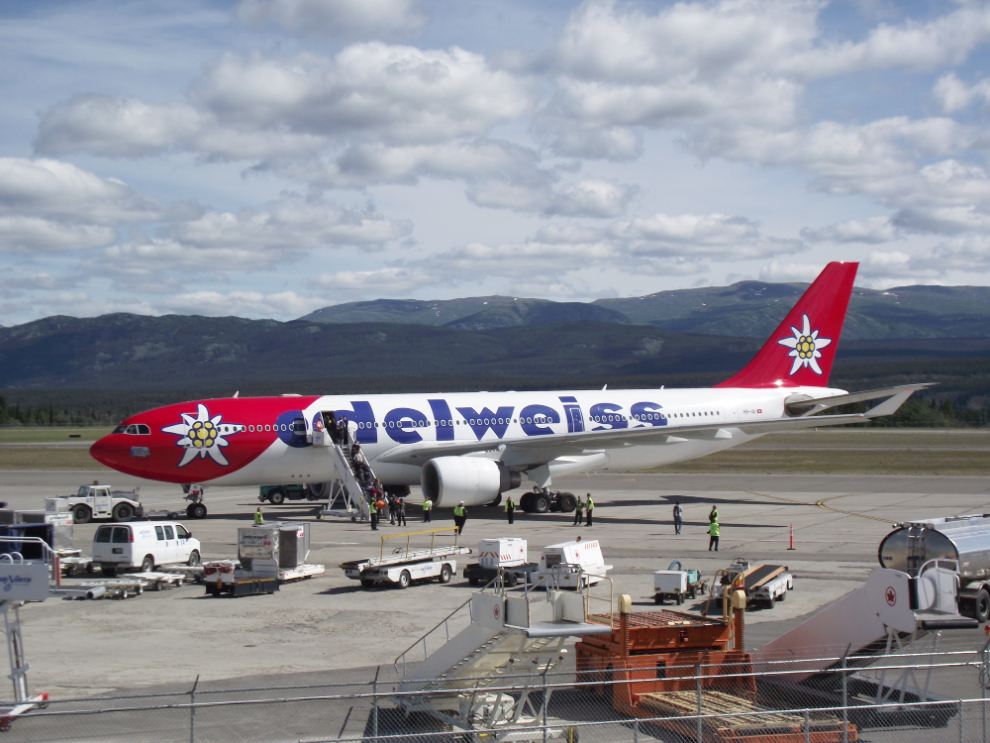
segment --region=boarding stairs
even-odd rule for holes
[[[424,712],[460,730],[482,729],[500,731],[499,740],[522,726],[538,724],[546,704],[543,692],[545,678],[560,662],[566,652],[563,646],[568,637],[611,633],[611,579],[606,579],[609,597],[592,596],[590,586],[583,592],[559,590],[550,574],[533,583],[509,589],[499,577],[472,597],[398,657],[394,666],[402,675],[394,701],[407,713]],[[596,616],[591,609],[592,601],[608,601],[609,611]],[[539,691],[536,701],[530,696]]]
[[[774,681],[820,688],[836,681],[836,676],[827,672],[838,668],[877,667],[865,674],[861,672],[847,678],[873,687],[874,702],[885,703],[896,693],[903,702],[908,691],[920,701],[931,701],[935,696],[929,692],[930,677],[919,683],[912,668],[903,668],[896,678],[889,678],[880,661],[908,650],[935,654],[942,631],[978,627],[976,620],[959,614],[957,602],[959,588],[958,561],[937,559],[924,562],[914,574],[880,567],[871,573],[864,586],[848,594],[765,646],[752,652],[753,663],[775,669]],[[781,660],[789,665],[786,673],[778,671]]]
[[[349,517],[353,521],[361,520],[365,521],[370,520],[370,508],[368,498],[358,479],[353,461],[353,445],[341,445],[335,442],[328,431],[313,431],[313,447],[324,447],[331,459],[334,474],[330,486],[329,500],[326,508],[318,512],[318,517],[328,516],[335,517]]]

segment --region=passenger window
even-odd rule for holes
[[[160,526],[155,526],[155,530],[156,536],[158,541],[164,541],[165,538],[163,528]]]
[[[103,526],[98,529],[95,538],[95,542],[100,543],[109,543],[111,540],[111,536],[113,528],[108,526]]]
[[[167,525],[163,527],[165,531],[166,540],[170,540],[174,539],[174,535],[172,526]]]
[[[179,539],[186,539],[190,536],[188,532],[184,527],[180,525],[176,525],[175,530],[176,528],[176,534]]]
[[[113,543],[117,544],[130,542],[130,531],[129,527],[123,526],[113,527],[112,542]]]

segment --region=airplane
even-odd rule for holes
[[[93,444],[89,453],[102,464],[127,474],[189,487],[263,485],[278,483],[325,483],[334,479],[333,459],[313,441],[322,441],[322,429],[346,417],[351,439],[360,443],[369,464],[388,492],[406,495],[414,484],[439,507],[497,504],[503,492],[532,481],[535,494],[547,493],[554,477],[589,471],[646,469],[697,458],[743,444],[770,433],[858,423],[894,413],[914,392],[930,385],[915,384],[851,393],[827,385],[859,263],[829,262],[745,369],[710,389],[563,390],[559,391],[257,397],[208,399],[165,406],[126,418],[113,432]],[[822,411],[846,404],[887,398],[866,413],[819,415]],[[546,511],[546,499],[520,498],[523,511]],[[190,517],[204,517],[207,509],[194,503],[188,507]],[[560,510],[573,510],[573,503],[565,503]]]

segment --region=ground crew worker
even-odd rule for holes
[[[594,502],[589,492],[586,496],[586,502],[585,506],[586,512],[586,526],[590,527],[593,525],[592,518],[592,514],[594,506]]]
[[[264,525],[264,519],[262,514],[261,507],[258,507],[254,515],[254,525],[256,526],[260,525]]]
[[[431,516],[431,512],[433,504],[432,500],[428,496],[423,503],[423,521],[424,523],[432,521]]]
[[[396,498],[396,516],[398,525],[407,526],[405,504],[404,499],[400,498]]]
[[[579,526],[583,519],[584,506],[584,502],[578,494],[576,503],[575,516],[572,526]]]
[[[514,514],[515,508],[515,504],[512,499],[511,496],[507,496],[505,504],[505,508],[507,519],[508,524],[513,524]]]
[[[709,514],[709,522],[717,522],[719,519],[719,514],[717,510],[716,506],[713,505],[711,510]]]
[[[678,499],[675,503],[673,510],[673,515],[675,530],[675,534],[679,535],[681,533],[682,523],[682,509]]]
[[[709,529],[710,539],[709,551],[712,551],[714,546],[714,551],[718,551],[718,548],[720,532],[719,524],[717,520],[710,521]]]
[[[457,530],[458,535],[462,534],[466,519],[466,510],[464,506],[464,501],[460,501],[458,505],[453,508],[455,524],[457,526]]]
[[[378,510],[376,502],[373,496],[369,506],[370,510],[370,514],[371,530],[377,530],[378,526]]]

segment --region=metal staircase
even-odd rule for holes
[[[313,447],[325,447],[333,465],[334,477],[330,484],[329,502],[326,508],[319,512],[318,516],[350,517],[352,521],[371,519],[368,498],[356,475],[351,445],[341,445],[334,443],[329,433],[325,431],[313,431]]]
[[[538,723],[547,703],[543,680],[560,662],[566,652],[563,646],[569,637],[612,632],[611,612],[606,619],[590,612],[591,586],[584,593],[557,589],[553,575],[547,575],[536,583],[509,589],[497,578],[396,658],[395,667],[403,673],[394,700],[406,713],[425,712],[460,730],[482,729],[499,731],[500,740],[518,727]],[[421,662],[410,668],[410,661],[421,658]],[[530,696],[539,691],[536,703]],[[608,588],[611,593],[611,581],[606,579]]]

